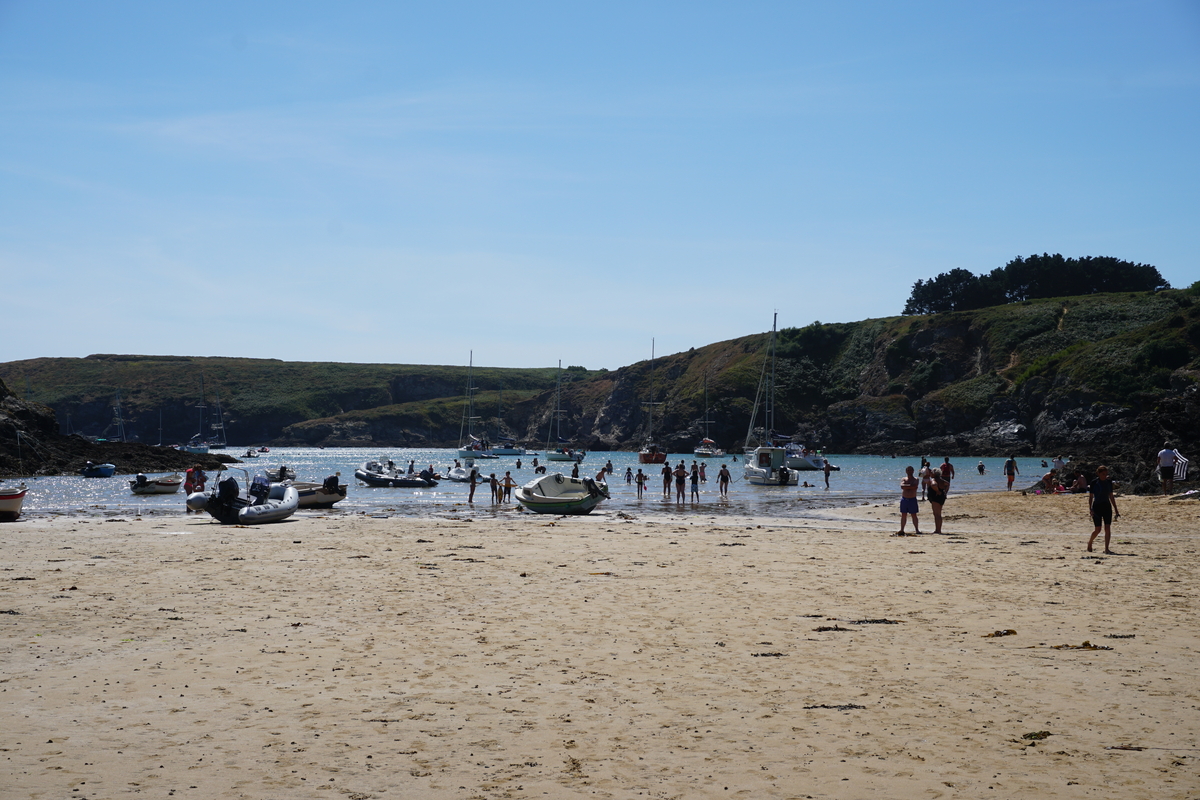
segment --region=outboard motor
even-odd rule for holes
[[[252,504],[257,505],[266,501],[270,491],[270,484],[265,476],[259,475],[254,477],[248,492],[254,499]]]
[[[330,475],[323,481],[323,488],[326,493],[335,494],[339,492],[339,479],[337,475]]]

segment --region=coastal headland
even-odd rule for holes
[[[256,528],[221,526],[206,518],[32,518],[0,526],[0,697],[5,709],[0,795],[18,797],[334,798],[733,797],[1194,797],[1200,782],[1200,636],[1196,628],[1200,503],[1123,496],[1112,557],[1084,552],[1088,523],[1081,496],[999,494],[952,497],[943,536],[897,537],[895,505],[864,505],[816,519],[596,516],[564,519],[501,512],[493,519],[312,517]]]

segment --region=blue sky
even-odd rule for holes
[[[1200,280],[1200,2],[843,3],[571,3],[39,2],[0,0],[0,255],[5,305],[0,315],[0,361],[105,352],[403,363],[465,363],[505,366],[569,364],[614,368],[648,357],[653,337],[660,355],[769,329],[773,311],[785,327],[899,314],[915,280],[960,267],[979,273],[1028,254],[1109,255],[1154,265],[1177,287]]]

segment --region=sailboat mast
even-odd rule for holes
[[[773,323],[772,334],[770,342],[770,362],[771,366],[770,377],[770,383],[768,396],[767,427],[768,445],[772,444],[769,437],[773,434],[775,427],[775,357],[777,322],[777,311],[773,318]]]

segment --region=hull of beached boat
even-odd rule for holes
[[[518,502],[524,507],[536,513],[567,515],[581,515],[590,513],[601,501],[609,497],[607,485],[590,480],[567,477],[559,473],[553,473],[534,480],[516,489],[514,495]]]
[[[182,485],[183,479],[177,474],[147,481],[147,483],[139,485],[136,480],[129,481],[130,488],[133,494],[141,495],[171,494],[178,491]]]
[[[324,484],[309,482],[299,482],[291,484],[298,492],[299,508],[313,508],[320,509],[329,508],[346,497],[348,487],[344,484],[339,484],[338,491],[332,492],[327,489]]]
[[[284,520],[294,514],[299,506],[299,495],[295,487],[287,484],[272,484],[266,498],[261,502],[256,503],[245,493],[240,493],[233,497],[224,500],[219,497],[219,488],[210,494],[194,493],[187,498],[187,505],[190,510],[206,512],[223,524],[239,524],[243,525],[262,524]]]
[[[27,490],[24,484],[13,487],[0,487],[0,520],[10,521],[19,518]]]

